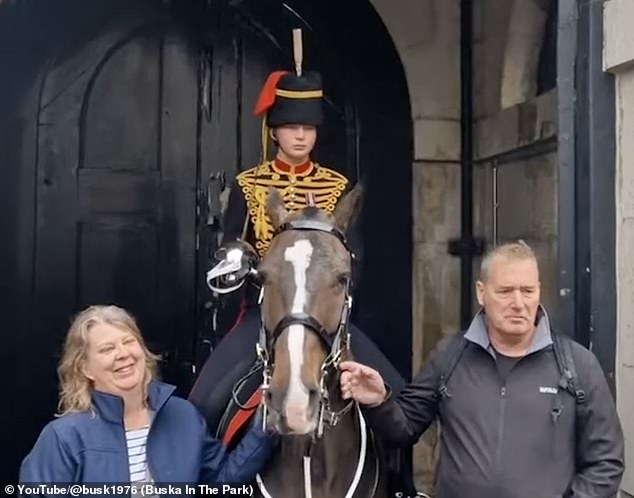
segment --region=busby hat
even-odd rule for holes
[[[322,99],[323,95],[321,75],[311,70],[300,75],[290,72],[275,72],[270,75],[261,93],[256,110],[256,115],[262,116],[266,112],[266,124],[270,127],[274,127],[289,124],[301,124],[318,126],[322,124],[323,118]]]
[[[255,115],[262,118],[263,144],[263,152],[266,159],[266,137],[268,128],[289,124],[300,124],[318,126],[323,123],[323,98],[322,79],[320,74],[314,71],[302,72],[302,42],[300,29],[293,29],[293,51],[295,66],[295,71],[274,71],[268,77],[261,91],[255,107]]]

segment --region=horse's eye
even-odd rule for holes
[[[337,277],[337,284],[343,286],[347,286],[350,279],[350,273],[346,272],[344,273],[340,273]]]

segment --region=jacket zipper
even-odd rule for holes
[[[498,436],[495,463],[496,461],[496,467],[499,471],[500,458],[501,458],[503,438],[505,422],[505,416],[506,394],[506,386],[504,385],[500,387],[499,396],[500,394],[500,406],[498,428]]]
[[[146,440],[146,459],[147,469],[152,479],[152,483],[157,483],[161,481],[159,481],[151,462],[150,455],[150,438],[154,424],[154,420],[155,414],[150,411],[150,419],[147,437]]]

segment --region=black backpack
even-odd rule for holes
[[[585,392],[579,386],[571,344],[573,340],[568,336],[552,332],[553,346],[553,350],[560,374],[559,388],[566,391],[575,398],[577,404],[581,404],[585,402]],[[449,344],[443,355],[441,360],[442,372],[439,378],[437,393],[442,398],[451,396],[447,384],[461,357],[464,352],[469,345],[469,341],[465,338],[463,333],[460,333],[451,339]]]

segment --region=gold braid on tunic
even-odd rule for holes
[[[349,181],[345,176],[331,169],[312,162],[305,172],[295,174],[284,172],[275,167],[273,161],[269,161],[243,172],[237,176],[237,181],[246,201],[247,215],[252,225],[255,238],[255,248],[262,257],[269,248],[273,233],[273,228],[266,212],[266,202],[269,188],[274,187],[279,190],[287,211],[292,212],[306,207],[306,193],[313,193],[317,207],[332,214],[340,198],[347,188]]]

